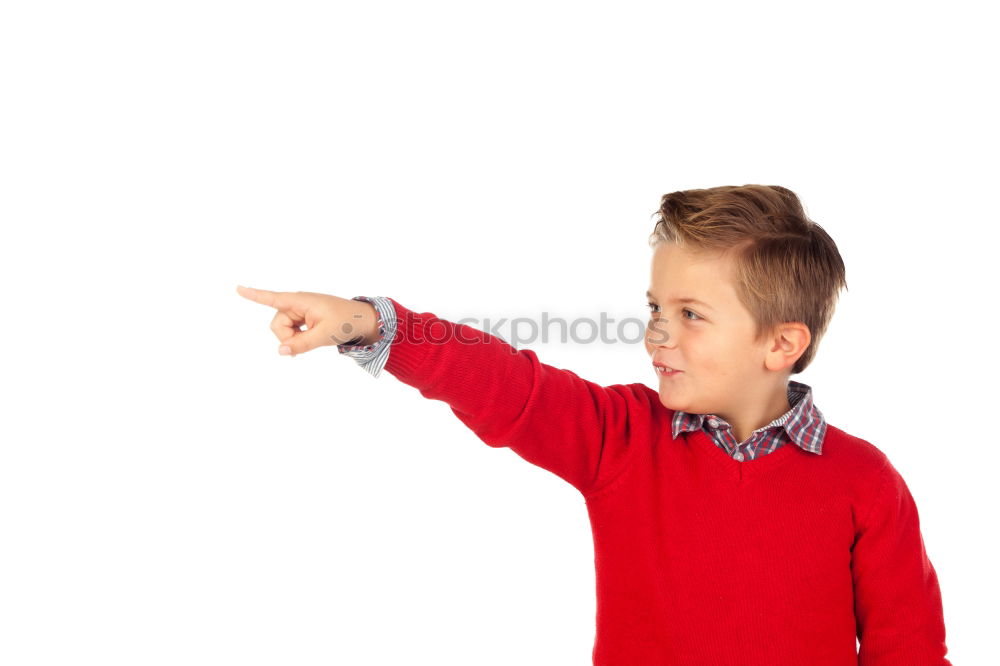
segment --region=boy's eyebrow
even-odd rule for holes
[[[674,299],[674,301],[683,304],[697,304],[702,306],[710,310],[715,309],[708,304],[700,300],[688,297],[682,297],[680,298]],[[646,293],[647,298],[651,299],[656,300],[656,298],[648,289]]]

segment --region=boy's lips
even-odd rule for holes
[[[659,374],[666,376],[668,376],[680,373],[681,371],[677,369],[658,361],[653,361],[653,365],[656,369]]]

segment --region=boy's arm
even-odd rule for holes
[[[920,529],[917,508],[905,481],[886,458],[872,505],[858,524],[852,551],[851,567],[853,576],[857,633],[860,643],[859,666],[950,666],[951,662],[946,658],[945,630],[941,594],[936,573],[927,555]]]
[[[578,377],[575,373],[541,363],[533,350],[518,350],[502,339],[471,327],[444,320],[429,312],[415,313],[389,298],[394,307],[397,329],[384,370],[403,382],[417,388],[424,397],[447,402],[454,414],[484,442],[492,447],[508,447],[529,462],[558,475],[587,496],[613,480],[624,467],[632,447],[629,443],[649,436],[654,413],[649,394],[656,394],[642,384],[601,386]]]

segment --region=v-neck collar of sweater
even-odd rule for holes
[[[718,446],[704,430],[704,429],[681,433],[681,440],[687,445],[696,448],[699,452],[717,463],[728,477],[736,481],[747,481],[761,476],[775,469],[785,462],[808,454],[797,446],[781,446],[769,454],[750,460],[738,461],[732,457]]]

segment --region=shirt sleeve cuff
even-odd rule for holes
[[[357,345],[345,344],[337,345],[339,353],[353,358],[357,363],[374,377],[379,377],[388,359],[392,342],[396,334],[397,324],[396,311],[391,301],[386,297],[376,297],[356,296],[351,299],[372,303],[376,311],[377,326],[380,337],[375,343],[367,345]]]

